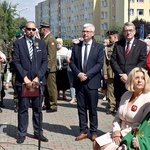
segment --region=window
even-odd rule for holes
[[[101,1],[101,7],[107,7],[108,3],[107,5],[107,0],[103,0],[105,1]]]
[[[113,21],[115,18],[115,16],[112,16]]]
[[[112,5],[113,9],[115,7],[115,3],[113,3]]]
[[[130,15],[134,15],[134,9],[130,9]]]
[[[144,0],[137,0],[137,2],[144,2]]]
[[[144,10],[142,9],[137,9],[137,15],[144,15]]]
[[[101,19],[105,18],[104,17],[104,12],[101,12]]]

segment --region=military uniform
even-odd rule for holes
[[[14,91],[13,96],[13,100],[15,104],[15,108],[14,112],[17,112],[18,110],[18,96],[15,84],[16,76],[16,72],[13,66],[12,62],[13,48],[13,44],[14,40],[11,40],[11,41],[8,47],[9,51],[8,49],[9,53],[8,56],[9,58],[10,72],[12,72],[12,84]],[[22,38],[24,34],[25,33],[21,30],[20,30],[15,34],[17,35],[15,35],[17,39]]]
[[[107,83],[107,94],[108,104],[107,109],[113,112],[114,112],[116,103],[114,95],[114,84],[113,86],[114,78],[114,73],[110,65],[110,58],[113,51],[114,44],[110,45],[109,44],[106,48],[105,46],[105,50],[104,65],[103,67],[104,75],[106,75],[108,76]]]
[[[3,59],[5,57],[4,61],[5,61],[4,63],[0,62],[0,114],[2,112],[1,107],[3,107],[3,98],[5,95],[3,83],[4,79],[4,74],[6,70],[6,61],[7,50],[3,40],[1,38],[0,40],[0,50],[3,54],[0,54],[3,55],[4,53],[5,56],[1,56]]]
[[[45,91],[45,103],[47,111],[48,112],[49,110],[53,111],[57,111],[57,92],[56,79],[57,63],[56,55],[57,51],[57,47],[56,40],[52,34],[50,32],[48,35],[44,36],[43,40],[46,42],[48,58],[48,66],[46,75],[47,83]],[[49,25],[44,23],[41,23],[40,26],[40,28],[49,28]]]

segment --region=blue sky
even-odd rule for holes
[[[18,4],[20,5],[17,5],[17,11],[18,9],[17,13],[19,14],[20,11],[20,17],[23,17],[27,19],[27,21],[35,21],[35,6],[39,4],[38,3],[45,1],[46,0],[9,0],[9,2],[13,5]],[[23,10],[24,9],[26,10]]]

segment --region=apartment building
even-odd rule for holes
[[[105,37],[106,32],[110,29],[115,26],[120,26],[120,27],[125,23],[123,22],[131,21],[138,17],[140,19],[148,20],[150,17],[150,0],[45,0],[37,5],[35,8],[35,13],[36,23],[39,27],[41,21],[49,22],[50,23],[51,31],[54,35],[58,37],[62,37],[64,39],[69,39],[78,38],[82,36],[82,26],[83,24],[88,22],[94,24],[96,28],[95,34],[95,38],[99,40],[103,40]]]

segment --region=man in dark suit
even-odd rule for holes
[[[36,27],[34,22],[27,22],[25,30],[25,34],[26,33],[24,37],[14,42],[13,47],[14,51],[13,56],[13,60],[14,66],[16,70],[16,83],[15,83],[18,95],[18,125],[18,136],[17,143],[21,144],[22,143],[24,142],[26,134],[27,134],[28,120],[28,108],[30,105],[30,101],[32,105],[33,115],[33,122],[34,134],[34,138],[39,139],[40,137],[41,141],[48,142],[47,138],[43,136],[43,131],[40,127],[40,129],[39,128],[42,122],[42,112],[39,112],[39,108],[41,107],[42,103],[42,98],[38,97],[22,97],[22,83],[25,83],[28,88],[33,88],[42,82],[43,85],[45,85],[46,83],[45,74],[47,67],[48,60],[47,59],[47,53],[46,46],[45,42],[41,40],[36,38],[35,35]],[[39,125],[39,122],[39,116],[41,117],[41,121]],[[44,86],[43,87],[43,91],[44,90]],[[40,134],[39,133],[40,130]]]
[[[98,122],[97,113],[98,93],[98,89],[100,86],[100,72],[103,66],[103,61],[104,57],[103,50],[103,46],[97,43],[93,40],[95,29],[94,25],[88,23],[83,25],[82,35],[84,40],[78,44],[74,44],[72,52],[72,58],[71,56],[70,66],[72,70],[75,75],[74,84],[74,86],[76,90],[77,103],[79,119],[80,132],[79,136],[76,137],[76,141],[81,140],[87,137],[88,127],[88,119],[87,110],[89,109],[90,130],[91,136],[91,140],[94,141],[97,136],[97,132]]]
[[[118,109],[119,104],[122,94],[126,91],[125,87],[125,83],[128,77],[129,72],[134,68],[137,67],[141,67],[145,68],[146,66],[146,59],[147,55],[146,46],[145,42],[139,40],[134,38],[134,36],[136,32],[134,24],[130,22],[128,22],[124,24],[122,33],[123,33],[124,38],[120,40],[117,42],[116,43],[114,47],[110,62],[111,62],[111,66],[115,74],[114,79],[114,93],[116,100],[116,109]]]

